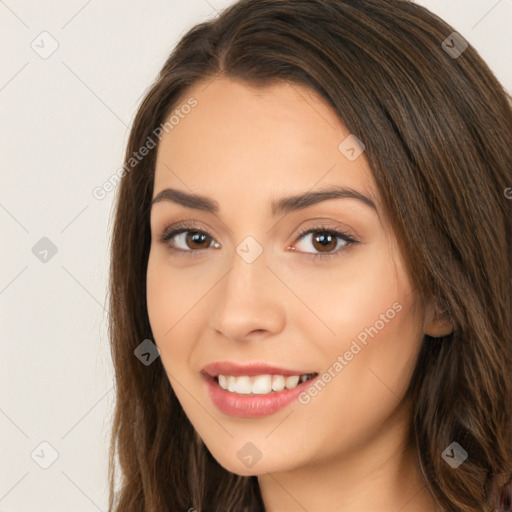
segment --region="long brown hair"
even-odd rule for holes
[[[512,474],[512,339],[511,335],[512,139],[512,112],[509,95],[473,47],[453,38],[454,29],[423,7],[404,0],[241,0],[223,11],[216,19],[196,25],[181,38],[139,107],[129,138],[123,175],[119,185],[112,232],[109,301],[111,323],[109,327],[117,396],[110,451],[110,512],[212,511],[249,512],[264,510],[256,477],[231,474],[217,463],[194,430],[174,394],[159,358],[147,367],[133,355],[136,348],[144,339],[152,339],[146,304],[146,272],[150,243],[149,206],[152,198],[156,150],[151,150],[135,166],[130,158],[155,135],[192,85],[223,75],[260,88],[280,81],[308,86],[325,98],[351,133],[364,142],[367,157],[385,209],[391,222],[410,276],[423,301],[435,301],[439,314],[452,319],[454,332],[442,338],[425,337],[407,394],[414,405],[410,441],[417,449],[423,476],[431,495],[443,510],[457,512],[507,510],[505,488]],[[441,456],[454,441],[464,448],[469,457],[455,470]],[[115,489],[116,476],[121,477],[119,489]]]

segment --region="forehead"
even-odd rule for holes
[[[257,88],[244,82],[223,78],[198,83],[186,91],[179,103],[175,105],[169,117],[173,116],[172,130],[165,131],[159,144],[155,172],[155,194],[163,188],[175,185],[195,189],[209,195],[228,198],[234,193],[264,200],[271,195],[282,195],[334,185],[355,188],[377,198],[370,169],[364,153],[354,160],[347,159],[343,142],[351,135],[327,101],[309,88],[294,84],[280,83]],[[194,108],[182,108],[188,104],[194,104]]]

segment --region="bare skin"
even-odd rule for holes
[[[216,214],[166,201],[155,202],[151,214],[152,239],[147,272],[147,304],[153,335],[172,386],[186,414],[214,457],[227,470],[242,475],[257,475],[267,512],[304,511],[370,512],[428,512],[437,510],[423,483],[415,450],[405,442],[413,405],[402,401],[425,333],[436,336],[450,332],[450,326],[435,321],[429,307],[421,312],[376,188],[364,152],[352,162],[337,147],[350,133],[326,102],[307,88],[282,84],[258,90],[240,82],[219,78],[192,87],[182,102],[193,96],[198,105],[162,137],[158,150],[153,198],[168,187],[209,197],[219,204]],[[242,362],[258,361],[321,374],[331,369],[331,381],[305,404],[297,401],[270,415],[257,418],[237,418],[223,413],[211,402],[199,371],[207,364],[219,360]],[[373,200],[376,209],[353,197],[326,200],[283,215],[272,216],[271,201],[283,197],[335,187],[348,187]],[[166,242],[159,240],[161,233],[179,221],[196,222],[190,229],[209,235],[203,241],[181,234]],[[333,364],[350,349],[354,340],[370,326],[378,327],[340,371],[333,370]],[[253,237],[264,252],[249,264],[235,250],[247,236]],[[257,447],[262,458],[249,469],[236,454],[248,441]],[[325,248],[317,241],[327,229],[349,234],[359,242],[350,246],[339,237]],[[311,255],[330,253],[337,254],[312,260]],[[314,231],[300,236],[303,227]]]

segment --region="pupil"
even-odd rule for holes
[[[204,233],[196,232],[190,232],[190,237],[193,244],[199,244],[204,243],[205,239],[207,238],[205,234]]]
[[[328,248],[329,244],[332,244],[333,240],[335,241],[334,237],[330,234],[327,233],[316,237],[314,238],[315,242],[321,243],[320,244],[323,249]]]

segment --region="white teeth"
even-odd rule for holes
[[[252,391],[252,384],[250,378],[247,376],[242,376],[235,379],[236,387],[236,392],[240,394],[250,394]]]
[[[220,374],[218,377],[218,383],[220,387],[231,392],[235,392],[241,394],[265,394],[281,391],[285,389],[293,389],[300,383],[304,382],[311,374],[299,376],[298,375],[286,377],[282,375],[269,375],[269,374],[254,376],[229,376]]]
[[[256,377],[253,382],[252,387],[252,394],[265,394],[270,393],[272,389],[271,382],[271,375],[262,375]]]
[[[281,375],[275,375],[272,382],[272,390],[275,391],[280,391],[284,390],[285,386],[285,377]]]
[[[236,388],[235,376],[229,376],[230,377],[227,377],[228,388],[227,386],[228,391],[233,392],[235,392]]]
[[[287,389],[291,389],[296,387],[299,381],[300,376],[291,376],[286,378],[285,385]]]

